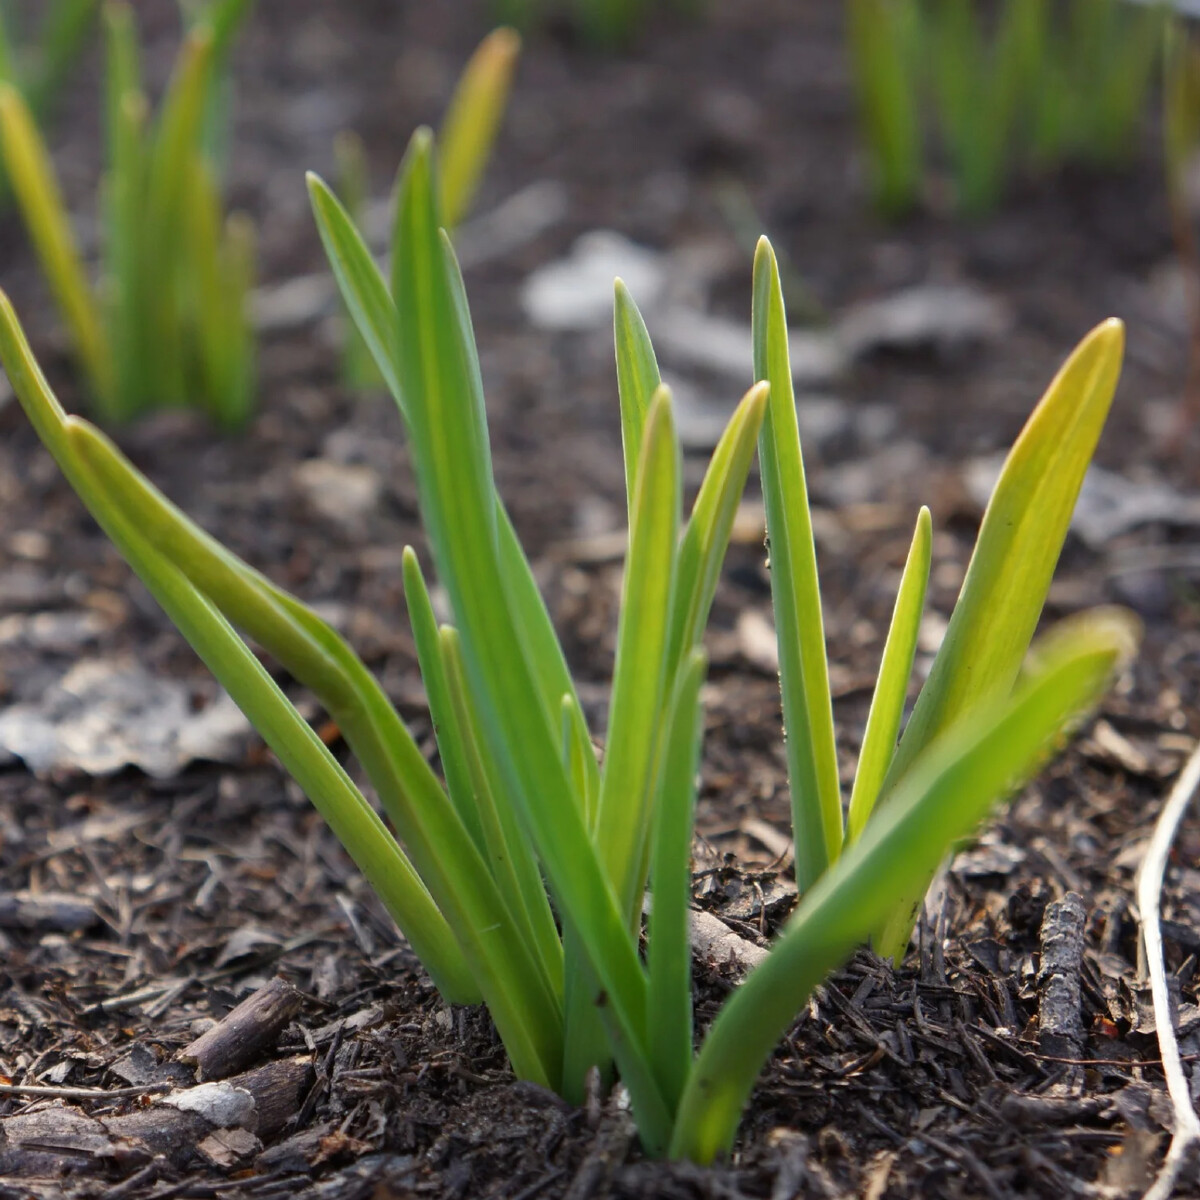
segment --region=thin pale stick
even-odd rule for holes
[[[143,1086],[135,1086],[106,1089],[82,1087],[11,1084],[0,1085],[0,1096],[13,1096],[33,1098],[53,1098],[77,1100],[109,1100],[133,1097],[170,1090],[172,1085],[168,1083],[153,1083]]]
[[[1184,1073],[1174,1027],[1164,961],[1159,913],[1162,887],[1168,856],[1180,823],[1200,784],[1200,748],[1199,744],[1182,771],[1159,817],[1139,873],[1137,894],[1161,1057],[1174,1116],[1174,1130],[1166,1159],[1152,1187],[1146,1192],[1144,1200],[1168,1200],[1194,1146],[1200,1143],[1200,1122],[1191,1101],[1188,1081]]]

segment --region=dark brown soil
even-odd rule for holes
[[[178,1146],[156,1159],[74,1151],[63,1179],[0,1178],[0,1196],[542,1197],[1041,1196],[1120,1194],[1143,1187],[1165,1149],[1165,1093],[1137,949],[1132,880],[1167,784],[1199,730],[1200,616],[1188,530],[1145,524],[1097,549],[1071,539],[1051,598],[1050,615],[1113,599],[1136,606],[1148,624],[1143,656],[1081,740],[956,861],[918,950],[897,971],[864,952],[819,991],[767,1067],[732,1161],[712,1170],[644,1161],[621,1108],[605,1098],[580,1111],[512,1079],[486,1016],[446,1009],[322,823],[257,742],[235,766],[197,765],[165,783],[129,771],[107,780],[0,767],[0,891],[71,892],[95,912],[83,929],[0,928],[0,1074],[17,1084],[114,1088],[133,1045],[165,1063],[196,1031],[278,972],[306,993],[300,1013],[265,1059],[307,1054],[316,1070],[298,1112],[262,1147],[223,1164]],[[545,586],[588,705],[601,717],[613,646],[619,568],[593,536],[621,526],[619,425],[608,335],[532,330],[516,299],[522,279],[591,228],[613,228],[652,248],[702,258],[713,312],[748,319],[750,259],[722,214],[721,188],[736,179],[820,310],[829,314],[917,283],[970,281],[1008,305],[1012,331],[954,356],[921,350],[872,356],[828,388],[850,420],[809,462],[844,770],[851,772],[894,585],[918,503],[930,503],[938,530],[930,609],[946,616],[956,596],[980,511],[962,482],[965,459],[1004,448],[1066,353],[1097,319],[1118,314],[1129,323],[1129,358],[1100,461],[1132,478],[1177,484],[1186,499],[1189,472],[1156,452],[1151,420],[1183,386],[1184,337],[1165,297],[1172,251],[1153,130],[1127,174],[1023,180],[997,217],[970,227],[931,207],[901,226],[883,227],[867,211],[837,6],[813,0],[715,1],[694,25],[663,9],[626,54],[599,56],[555,28],[529,40],[504,133],[477,208],[483,213],[536,179],[565,188],[566,214],[533,240],[469,269],[500,486]],[[207,528],[307,601],[329,606],[432,752],[401,591],[400,550],[420,538],[412,476],[391,403],[339,385],[334,318],[271,332],[261,348],[261,412],[242,439],[221,439],[190,414],[166,413],[118,435],[131,457]],[[304,168],[331,174],[333,134],[352,126],[367,140],[376,194],[383,195],[412,127],[437,118],[459,66],[487,26],[479,5],[261,0],[238,53],[232,194],[259,222],[265,286],[323,268],[301,181]],[[33,696],[77,657],[124,653],[205,693],[203,671],[86,516],[13,403],[0,412],[0,628],[0,702]],[[747,630],[745,614],[770,614],[762,545],[753,529],[733,547],[715,614],[695,897],[753,940],[787,914],[777,840],[789,827],[776,681]],[[1049,1054],[1038,1038],[1040,927],[1047,906],[1072,891],[1084,905],[1081,1053]],[[1200,824],[1186,823],[1165,889],[1167,962],[1178,981],[1184,1053],[1200,1054],[1195,969],[1200,946]],[[77,401],[57,326],[15,217],[0,218],[1,274],[69,407]],[[55,148],[75,210],[93,210],[97,64],[88,64],[67,101]],[[380,501],[351,525],[315,511],[295,469],[315,456],[368,467],[380,481]],[[19,619],[41,610],[101,617],[71,646],[30,637]],[[737,977],[730,963],[696,965],[697,1011],[703,1025]],[[151,73],[166,74],[175,28],[147,3]],[[883,439],[868,434],[866,412],[882,408],[895,422]],[[0,1120],[48,1101],[0,1095]],[[111,1113],[134,1100],[72,1101]]]

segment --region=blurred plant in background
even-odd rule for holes
[[[441,200],[446,227],[453,231],[469,213],[507,106],[521,45],[518,33],[502,26],[484,38],[464,67],[448,104],[439,137],[442,149]],[[364,227],[369,188],[369,167],[363,143],[356,133],[346,130],[335,139],[334,154],[339,192],[344,206],[357,226]],[[354,389],[379,389],[386,384],[360,332],[346,311],[341,370],[343,384]]]
[[[1163,130],[1165,180],[1172,235],[1183,276],[1189,335],[1188,371],[1173,444],[1179,447],[1187,445],[1187,435],[1200,418],[1200,247],[1197,243],[1188,178],[1188,169],[1200,146],[1200,48],[1183,23],[1172,24],[1166,39],[1163,77]]]
[[[528,29],[546,21],[565,19],[590,45],[611,48],[628,43],[656,7],[662,8],[665,0],[494,0],[493,9],[497,19],[520,29]],[[667,6],[685,14],[696,15],[704,8],[704,0],[666,0]]]
[[[216,158],[222,142],[220,84],[230,46],[252,0],[214,0],[188,11],[188,29],[157,118],[152,120],[143,86],[134,12],[129,3],[113,2],[104,7],[106,74],[104,105],[107,169],[100,191],[102,258],[99,286],[90,286],[54,169],[25,95],[10,83],[0,84],[0,136],[9,177],[31,238],[66,325],[97,414],[103,421],[125,421],[158,406],[187,405],[201,408],[223,427],[240,426],[254,406],[254,351],[246,304],[253,277],[253,232],[247,218],[223,215]]]
[[[850,58],[875,204],[885,215],[898,216],[917,205],[929,172],[930,146],[936,143],[952,177],[955,207],[964,215],[979,216],[996,209],[1012,176],[1021,171],[1046,172],[1073,161],[1110,170],[1123,166],[1135,152],[1139,129],[1149,106],[1169,9],[1161,4],[1133,4],[1125,0],[1004,0],[991,20],[973,0],[849,0],[847,11]]]
[[[41,10],[36,31],[26,28],[27,22],[18,19],[11,0],[0,4],[0,81],[13,85],[21,91],[30,110],[40,120],[46,119],[58,96],[69,72],[85,46],[99,5],[99,0],[50,0],[37,6]]]

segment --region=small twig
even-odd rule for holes
[[[1191,1101],[1188,1082],[1184,1074],[1176,1037],[1164,961],[1160,917],[1161,892],[1169,853],[1179,826],[1200,783],[1200,746],[1196,746],[1170,794],[1157,822],[1138,876],[1137,891],[1143,941],[1146,953],[1160,1053],[1174,1116],[1172,1138],[1166,1159],[1144,1200],[1168,1200],[1195,1146],[1200,1145],[1200,1122]]]
[[[286,979],[275,977],[244,1000],[208,1030],[178,1053],[177,1060],[196,1066],[198,1081],[221,1080],[252,1064],[263,1051],[273,1046],[283,1030],[300,1009],[303,997]]]
[[[1089,1066],[1134,1067],[1163,1066],[1162,1059],[1146,1058],[1113,1059],[1095,1058],[1067,1058],[1031,1052],[1037,1060],[1084,1067]],[[1186,1062],[1200,1061],[1200,1054],[1181,1055],[1181,1061]]]
[[[96,1088],[11,1084],[0,1085],[0,1096],[20,1096],[32,1098],[56,1098],[72,1100],[106,1100],[133,1097],[170,1090],[173,1085],[169,1083],[158,1083],[141,1086],[132,1086],[109,1089]]]

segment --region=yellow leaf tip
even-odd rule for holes
[[[522,42],[521,36],[517,30],[509,26],[499,26],[490,33],[485,38],[481,46],[492,48],[494,53],[501,54],[506,57],[514,57],[519,53]]]
[[[1107,354],[1122,355],[1125,341],[1125,326],[1123,321],[1116,317],[1109,317],[1093,328],[1085,338],[1083,344],[1090,344],[1096,346]]]

